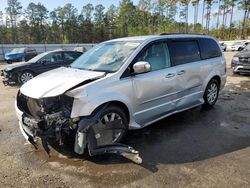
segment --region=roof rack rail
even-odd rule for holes
[[[180,34],[193,35],[207,35],[204,33],[161,33],[158,35],[176,35]]]

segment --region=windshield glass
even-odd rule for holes
[[[23,53],[25,49],[26,48],[15,48],[11,51],[14,52],[22,52]]]
[[[250,51],[250,44],[249,44],[243,49],[249,51]]]
[[[47,52],[43,52],[45,53],[42,53],[36,56],[28,61],[30,63],[34,63],[38,61],[43,57],[49,53]]]
[[[85,53],[76,60],[71,64],[71,67],[80,69],[97,71],[110,72],[115,72],[122,66],[125,61],[138,46],[140,43],[140,41],[110,41],[112,42],[108,42],[102,43],[94,47]]]

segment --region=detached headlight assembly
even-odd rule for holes
[[[239,61],[239,57],[234,57],[233,56],[232,61],[234,61],[238,62]]]

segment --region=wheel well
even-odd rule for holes
[[[19,72],[21,73],[18,75],[20,75],[24,72],[29,72],[33,74],[35,77],[35,75],[34,71],[33,71],[29,69],[25,69]]]
[[[221,78],[218,76],[214,76],[211,80],[215,79],[219,84],[219,88],[220,88],[221,82]]]
[[[20,76],[21,76],[23,72],[29,72],[33,74],[35,77],[35,73],[31,70],[27,69],[25,69],[23,70],[18,73],[16,73],[17,75],[17,79],[19,83],[20,81]]]
[[[119,107],[123,110],[124,110],[125,113],[129,124],[130,120],[129,110],[128,108],[123,102],[117,101],[108,101],[110,102],[106,102],[97,107],[93,112],[93,113],[97,111],[98,109],[107,104],[110,105],[114,105]]]

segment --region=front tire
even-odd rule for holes
[[[219,84],[217,80],[216,79],[212,79],[208,84],[205,91],[203,98],[204,98],[204,105],[202,106],[208,107],[212,107],[216,102],[218,98],[219,92]]]
[[[116,143],[120,142],[125,135],[127,131],[128,127],[128,120],[126,115],[123,109],[115,105],[111,105],[113,104],[109,105],[105,108],[104,109],[100,108],[95,112],[93,113],[99,113],[98,118],[97,116],[98,121],[100,121],[105,125],[106,123],[119,119],[123,120],[122,121],[122,128],[118,127],[118,128],[113,127],[113,134],[112,143]]]
[[[34,77],[34,74],[31,72],[29,71],[25,71],[20,74],[18,79],[20,84],[24,84],[25,83]]]

